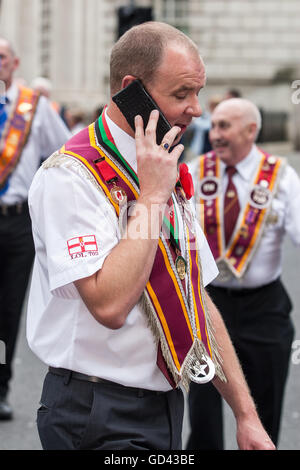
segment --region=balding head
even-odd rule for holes
[[[261,120],[261,115],[256,105],[250,101],[246,99],[242,98],[230,98],[232,99],[222,101],[215,109],[216,110],[218,109],[227,113],[233,116],[234,115],[238,116],[242,120],[245,125],[253,123],[256,125],[257,131],[255,136],[255,140],[258,135],[261,128],[262,118]]]
[[[15,51],[11,42],[5,38],[1,37],[0,38],[0,47],[6,48],[7,51],[11,56],[15,57],[16,55]]]
[[[154,21],[144,23],[133,27],[126,32],[117,42],[114,46],[111,53],[110,68],[110,75],[111,93],[113,94],[121,89],[122,79],[127,75],[131,75],[139,79],[146,85],[152,81],[158,68],[162,62],[166,50],[168,46],[173,45],[177,48],[183,48],[184,50],[191,51],[195,56],[199,57],[198,49],[194,42],[179,30],[168,24]]]
[[[0,37],[0,80],[5,83],[6,89],[9,88],[12,82],[14,72],[19,65],[19,60],[16,56],[13,48],[10,42],[6,39]]]
[[[258,109],[250,100],[239,98],[233,98],[231,99],[222,101],[215,109],[212,115],[212,129],[210,133],[210,139],[213,147],[219,157],[227,164],[234,165],[240,161],[248,155],[257,137],[261,127],[261,117]]]

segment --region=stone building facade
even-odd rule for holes
[[[300,0],[135,0],[40,0],[1,0],[0,21],[0,33],[12,40],[22,61],[19,73],[29,84],[35,76],[47,76],[53,83],[53,98],[66,104],[76,104],[90,110],[107,101],[109,94],[108,79],[110,50],[116,39],[117,26],[117,9],[121,6],[152,6],[154,19],[168,22],[188,33],[199,46],[199,50],[206,64],[208,77],[207,86],[201,97],[204,106],[210,94],[222,93],[230,87],[239,88],[243,95],[251,99],[262,108],[269,111],[286,113],[290,116],[299,113],[298,107],[292,100],[292,83],[300,77],[299,63],[300,57]]]

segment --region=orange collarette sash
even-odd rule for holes
[[[181,279],[175,265],[176,254],[163,230],[159,239],[157,251],[150,277],[141,299],[141,306],[147,315],[150,327],[159,346],[175,387],[180,381],[187,389],[192,376],[191,369],[195,368],[195,375],[200,371],[198,366],[205,355],[213,362],[217,374],[222,380],[226,380],[223,373],[207,310],[205,306],[200,259],[198,252],[195,248],[196,242],[191,214],[187,211],[183,210],[183,222],[185,234],[185,251],[187,259],[186,280]],[[102,136],[97,121],[71,139],[61,150],[59,154],[55,154],[43,164],[44,168],[58,165],[60,159],[71,158],[79,162],[86,168],[115,210],[118,218],[124,217],[124,209],[127,218],[128,203],[136,201],[139,196],[139,188],[137,176],[118,152],[117,148],[109,147],[108,143],[114,145],[111,135],[107,141],[108,128],[102,127]],[[178,190],[173,196],[181,207],[184,197],[182,191]]]
[[[40,95],[32,90],[24,87],[19,87],[19,93],[17,98],[12,107],[13,108],[7,120],[0,142],[0,188],[3,187],[7,179],[17,166],[23,150],[28,138],[35,113],[38,101]]]
[[[270,210],[272,200],[276,191],[281,171],[284,167],[285,160],[271,155],[260,150],[261,160],[257,172],[250,186],[248,200],[240,215],[228,246],[225,247],[223,227],[223,202],[221,186],[220,160],[213,151],[199,157],[199,180],[196,190],[196,199],[199,206],[199,217],[200,223],[203,228],[214,257],[218,264],[220,271],[220,278],[226,280],[226,272],[230,271],[236,278],[241,278],[245,272],[259,243],[267,216]]]

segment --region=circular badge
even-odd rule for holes
[[[240,257],[245,252],[245,248],[241,245],[237,245],[239,246],[236,246],[234,252],[236,256]]]
[[[32,106],[33,107],[31,103],[30,103],[22,102],[24,103],[20,103],[20,105],[18,107],[18,112],[23,113],[21,114],[26,113],[27,113],[32,110]]]
[[[269,156],[267,160],[270,165],[274,165],[275,164],[277,160],[275,156]]]
[[[232,279],[232,274],[227,265],[223,260],[220,260],[217,264],[217,265],[219,272],[218,277],[217,275],[217,280],[221,282],[226,282]]]
[[[125,191],[120,187],[116,186],[115,186],[111,189],[110,193],[112,198],[115,203],[120,205],[124,204],[127,200],[127,196]]]
[[[217,196],[219,192],[220,186],[220,182],[218,178],[210,176],[209,176],[202,179],[199,184],[199,192],[202,199],[208,200],[215,199]]]
[[[186,263],[185,259],[181,256],[178,256],[176,259],[175,263],[176,269],[180,279],[183,280],[185,279],[186,273]]]
[[[271,194],[268,188],[266,188],[260,185],[256,185],[252,190],[250,194],[250,199],[251,203],[255,208],[259,209],[263,209],[268,207],[270,203],[271,199]]]
[[[215,373],[215,367],[210,357],[202,353],[201,359],[194,359],[190,366],[190,371],[189,375],[191,380],[196,383],[201,384],[207,383],[211,381],[214,377]]]
[[[267,224],[272,225],[274,225],[278,223],[279,218],[278,214],[274,211],[270,211],[272,212],[268,215],[267,220]]]
[[[268,188],[269,186],[269,182],[266,180],[261,180],[259,183],[260,186],[264,188]]]

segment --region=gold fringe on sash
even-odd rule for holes
[[[194,341],[181,367],[181,371],[178,371],[175,365],[166,339],[162,327],[154,309],[152,303],[146,290],[144,290],[139,302],[140,306],[145,313],[148,321],[148,325],[151,330],[157,344],[160,343],[163,356],[166,363],[176,384],[181,383],[187,392],[188,392],[191,380],[189,372],[194,363],[198,361],[201,363],[201,359],[202,355],[208,356],[208,354],[202,341],[198,338],[194,336]],[[206,324],[206,329],[211,349],[211,358],[214,364],[216,371],[216,377],[217,375],[222,382],[228,382],[222,368],[223,361],[219,351],[221,348],[219,347],[215,338],[215,330],[212,323],[205,298],[205,290],[201,282],[200,284],[201,294],[205,314]],[[198,248],[197,251],[197,259],[200,270],[200,276],[202,280],[202,267]]]

